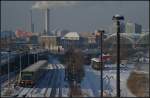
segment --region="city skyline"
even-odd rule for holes
[[[130,21],[136,23],[141,24],[143,29],[145,30],[149,30],[149,8],[148,1],[97,1],[83,1],[65,2],[58,2],[59,4],[56,3],[56,0],[53,4],[49,2],[48,8],[50,8],[50,30],[59,29],[67,29],[71,31],[84,32],[92,32],[97,29],[103,28],[107,30],[109,29],[109,28],[112,24],[112,16],[116,14],[120,14],[124,16],[125,18],[125,22]],[[25,31],[31,31],[30,26],[30,11],[32,7],[36,2],[34,1],[2,1],[1,4],[1,31],[6,30],[11,30],[15,31],[17,29],[21,29]],[[33,9],[33,22],[35,25],[35,32],[43,32],[44,30],[44,12],[41,10]],[[56,4],[57,5],[59,6],[57,8]],[[52,6],[56,6],[55,8]],[[71,6],[66,6],[69,5]]]
[[[1,56],[0,72],[1,86],[1,97],[68,97],[66,98],[75,97],[81,97],[85,98],[90,97],[115,97],[119,98],[124,97],[149,97],[149,47],[149,1],[1,1],[1,32],[0,36]]]

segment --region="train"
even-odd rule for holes
[[[42,77],[45,71],[44,68],[45,67],[48,65],[48,61],[46,60],[41,60],[37,62],[24,69],[21,73],[20,78],[19,85],[24,87],[31,86],[31,87],[36,84],[36,82],[40,79],[41,75]]]
[[[102,58],[102,62],[100,56],[97,58],[92,58],[91,61],[91,65],[93,69],[100,70],[104,68],[105,66],[105,64],[109,63],[111,58],[111,56],[109,55],[103,55]]]

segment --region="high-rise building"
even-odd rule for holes
[[[126,33],[141,33],[142,30],[142,26],[136,23],[128,22],[127,22],[125,27]]]
[[[115,21],[114,23],[113,21],[113,23],[109,29],[110,29],[109,33],[116,33],[117,31],[116,27],[117,28]],[[124,33],[125,31],[125,26],[124,22],[120,22],[120,33]]]

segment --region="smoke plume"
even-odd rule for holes
[[[75,5],[80,1],[39,1],[35,3],[32,7],[32,9],[41,9],[54,8],[60,7],[69,6]]]

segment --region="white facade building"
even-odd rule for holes
[[[127,22],[125,28],[126,33],[141,33],[142,32],[141,29],[142,31],[142,26],[138,24],[130,22]]]

